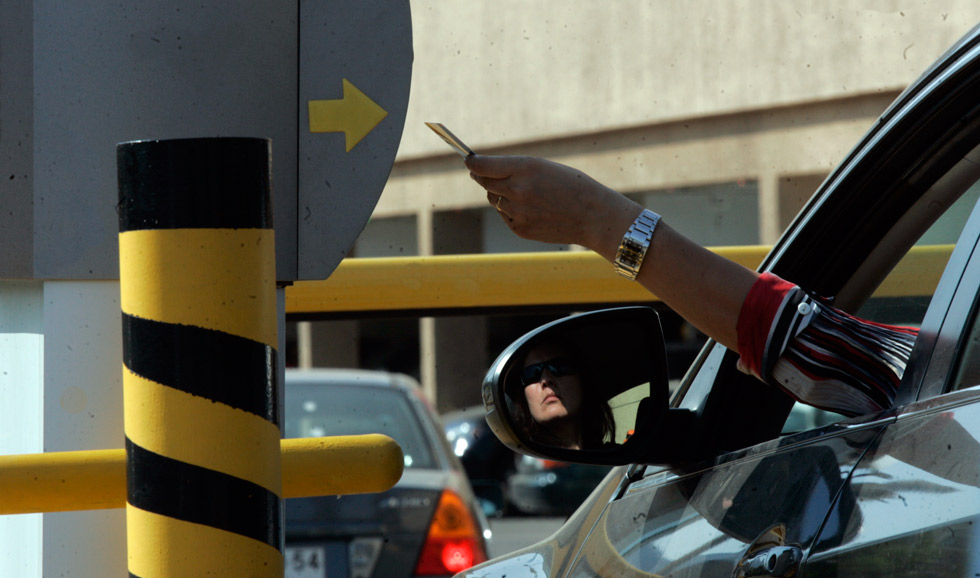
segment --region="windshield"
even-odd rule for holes
[[[315,384],[293,383],[286,388],[285,401],[285,421],[284,434],[287,438],[369,434],[378,433],[389,436],[399,444],[404,454],[405,467],[411,469],[436,469],[437,465],[433,455],[432,448],[425,435],[420,420],[407,396],[400,390],[335,384]]]

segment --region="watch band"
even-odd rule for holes
[[[637,276],[651,242],[654,231],[661,218],[661,216],[645,208],[642,213],[636,218],[622,239],[615,258],[614,265],[616,272],[627,279],[635,280]]]

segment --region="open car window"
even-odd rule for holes
[[[856,313],[860,317],[885,324],[920,327],[959,238],[963,235],[969,217],[980,198],[980,164],[972,182],[961,178],[956,181],[957,190],[948,192],[952,197],[962,192],[921,236],[883,280],[872,296]],[[784,425],[782,433],[787,434],[823,426],[842,420],[845,416],[796,403]],[[980,385],[980,332],[980,324],[973,323],[972,338],[966,342],[955,388],[964,387],[964,384]],[[962,240],[972,245],[976,240],[971,238]],[[977,315],[975,307],[973,318]]]

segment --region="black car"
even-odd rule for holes
[[[441,415],[447,439],[455,455],[459,458],[486,515],[496,517],[512,512],[512,507],[507,495],[508,480],[515,470],[515,465],[519,455],[504,445],[491,431],[486,421],[484,407],[474,406]]]
[[[515,512],[521,514],[564,517],[572,514],[606,477],[611,468],[607,466],[573,463],[540,458],[524,455],[518,460],[516,470],[508,477],[506,490],[509,502]]]
[[[287,370],[285,384],[285,437],[311,437],[381,433],[397,441],[404,455],[404,473],[393,489],[381,493],[289,499],[285,501],[285,578],[393,578],[415,576],[447,576],[487,559],[488,527],[459,462],[448,447],[438,419],[422,397],[419,385],[408,376],[377,371],[375,370]]]
[[[460,573],[481,578],[524,576],[575,577],[611,576],[730,577],[752,576],[839,577],[970,577],[980,573],[980,198],[980,26],[955,45],[900,96],[817,191],[760,267],[818,294],[834,298],[835,306],[867,319],[918,326],[920,331],[892,408],[784,434],[793,400],[736,369],[737,353],[708,341],[675,394],[668,399],[663,341],[656,312],[645,306],[575,315],[530,333],[507,349],[492,366],[482,388],[493,431],[512,448],[543,458],[619,466],[552,538]],[[593,450],[561,449],[533,441],[516,426],[505,394],[508,375],[533,343],[559,335],[588,347],[589,355],[607,362],[607,395],[632,391],[635,403],[623,404],[616,419],[634,426],[627,441]]]

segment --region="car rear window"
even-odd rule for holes
[[[437,467],[431,445],[427,439],[419,418],[407,396],[400,391],[391,389],[334,384],[291,383],[286,389],[285,400],[285,438],[360,435],[374,433],[387,435],[396,441],[402,448],[406,468],[423,469],[433,469]]]

